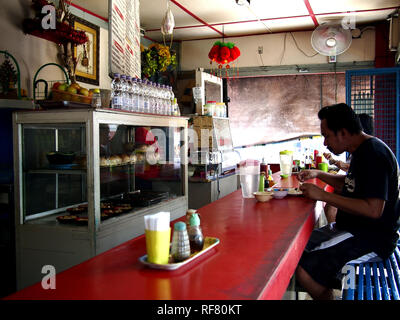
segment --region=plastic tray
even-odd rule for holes
[[[220,243],[220,240],[217,238],[209,237],[205,237],[204,245],[203,249],[199,252],[195,253],[192,255],[186,260],[182,262],[176,263],[161,264],[157,264],[151,263],[147,261],[147,255],[145,255],[139,258],[139,261],[143,264],[151,268],[157,269],[168,270],[175,270],[180,268],[186,265],[192,261],[196,259]]]

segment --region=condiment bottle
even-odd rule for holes
[[[195,209],[188,209],[186,212],[186,224],[188,229],[190,225],[190,219],[193,214],[197,212],[196,211]]]
[[[101,100],[100,90],[98,89],[94,89],[93,92],[91,103],[92,107],[95,108],[101,108],[102,105]]]
[[[268,171],[268,186],[269,188],[273,186],[275,183],[273,180],[272,174],[272,170],[270,168]]]
[[[186,225],[184,222],[178,222],[174,224],[174,231],[172,241],[171,254],[175,262],[179,262],[184,260],[190,257],[190,245]]]
[[[204,239],[200,225],[200,221],[199,217],[197,213],[195,213],[191,215],[190,220],[190,225],[188,231],[189,240],[191,253],[197,252],[202,250],[203,248],[204,243]]]
[[[264,173],[268,172],[268,165],[265,161],[263,157],[262,160],[262,161],[260,165],[260,172],[266,172]]]
[[[265,174],[266,174],[265,172],[261,172],[260,175],[259,183],[259,187],[258,191],[260,192],[264,192],[265,184]]]
[[[305,169],[309,169],[308,170],[312,168],[312,164],[310,159],[309,159],[307,155],[306,154],[305,163]]]

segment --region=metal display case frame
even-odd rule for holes
[[[142,114],[104,109],[59,109],[55,110],[17,112],[13,113],[15,206],[16,246],[17,274],[17,290],[21,289],[40,280],[43,276],[41,269],[43,265],[54,265],[57,273],[144,233],[144,215],[161,211],[171,211],[171,221],[182,216],[186,213],[188,205],[188,170],[187,166],[188,140],[188,118],[168,116]],[[180,158],[182,195],[136,211],[132,214],[121,215],[105,221],[101,221],[100,192],[100,152],[99,129],[101,124],[112,124],[129,126],[179,128],[181,133]],[[47,124],[84,124],[86,137],[86,190],[88,206],[88,226],[61,225],[55,222],[50,223],[44,218],[32,219],[24,219],[24,203],[23,138],[23,125],[45,125]]]

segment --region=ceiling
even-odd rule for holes
[[[394,13],[400,6],[400,0],[337,0],[333,1],[317,0],[251,0],[249,5],[246,0],[169,0],[169,5],[174,16],[175,24],[173,39],[177,41],[184,41],[204,39],[213,39],[248,36],[262,34],[296,31],[314,30],[318,25],[331,19],[344,19],[349,23],[355,22],[356,27],[367,25],[377,21],[385,20],[389,15]],[[141,26],[145,31],[145,37],[153,41],[162,41],[162,35],[160,29],[161,23],[166,12],[168,0],[140,0],[140,12]],[[104,18],[108,18],[108,0],[72,0],[73,4],[84,8]],[[244,5],[238,5],[235,1],[244,2]]]

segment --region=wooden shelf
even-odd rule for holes
[[[76,45],[84,44],[88,41],[88,37],[84,31],[78,31],[68,24],[64,23],[57,22],[56,29],[43,29],[41,25],[41,21],[38,19],[25,19],[23,22],[23,29],[24,33],[33,35],[46,40],[53,42],[57,44],[64,44],[70,42]]]

